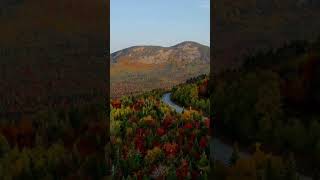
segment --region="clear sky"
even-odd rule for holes
[[[111,13],[110,32],[111,42],[110,47],[111,53],[128,47],[139,45],[150,45],[171,46],[184,41],[194,41],[209,46],[210,42],[210,0],[111,0],[110,13]]]

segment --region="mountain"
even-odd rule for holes
[[[170,47],[152,46],[136,46],[124,49],[111,54],[111,63],[115,63],[120,62],[124,60],[129,60],[133,63],[158,64],[174,62],[185,63],[210,63],[210,48],[195,42],[190,41],[186,41]]]
[[[209,73],[210,57],[210,47],[191,41],[186,41],[170,47],[152,46],[134,46],[115,52],[110,55],[111,79],[111,97],[118,97],[125,94],[139,92],[159,88],[169,88],[179,83],[183,82],[187,79],[202,74]]]

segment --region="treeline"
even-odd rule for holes
[[[207,78],[208,76],[205,74],[201,74],[201,75],[187,79],[186,82],[188,84],[193,83],[197,83],[202,80]]]
[[[0,175],[1,179],[80,179],[101,179],[106,176],[109,168],[106,158],[107,131],[108,127],[106,120],[107,116],[104,105],[86,105],[81,107],[64,108],[39,112],[30,116],[22,117],[22,119],[17,121],[1,121],[0,130]]]
[[[172,97],[171,95],[172,100],[183,106],[187,108],[191,107],[202,111],[205,115],[209,115],[210,111],[210,103],[209,96],[208,83],[208,79],[207,75],[200,75],[200,76],[192,78],[186,81],[186,83],[184,84],[179,85],[172,88]]]
[[[262,142],[270,150],[285,154],[289,151],[294,151],[298,161],[299,168],[304,168],[310,171],[315,172],[319,171],[320,165],[320,158],[319,154],[320,150],[320,115],[317,108],[320,103],[320,97],[319,93],[320,83],[320,40],[314,42],[296,41],[290,43],[279,49],[256,53],[247,57],[243,67],[237,70],[224,72],[214,78],[213,81],[214,86],[211,100],[214,106],[215,128],[217,133],[221,133],[243,143],[250,143],[258,141]]]
[[[262,179],[267,180],[298,180],[302,177],[296,172],[296,163],[294,158],[292,154],[288,155],[286,159],[263,152],[260,148],[260,144],[256,144],[255,151],[251,157],[244,158],[240,158],[239,153],[237,146],[234,147],[234,151],[230,159],[230,166],[226,166],[217,161],[214,165],[213,174],[213,178],[221,180],[250,180]]]

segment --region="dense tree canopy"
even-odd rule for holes
[[[256,53],[246,57],[245,62],[242,67],[236,70],[226,71],[214,77],[213,82],[214,85],[210,101],[213,103],[213,111],[215,119],[215,132],[226,135],[234,140],[249,144],[256,141],[260,141],[271,149],[285,154],[289,151],[293,151],[296,156],[300,155],[305,158],[299,158],[298,168],[310,172],[314,169],[318,169],[320,164],[317,147],[319,147],[319,121],[320,115],[317,109],[320,103],[319,98],[319,70],[320,66],[319,41],[311,42],[299,41],[295,41],[278,49]],[[308,163],[308,158],[312,159],[312,163]]]
[[[200,75],[200,76],[187,80],[185,84],[182,84],[177,86],[172,89],[172,99],[179,104],[187,108],[191,107],[201,111],[206,114],[205,115],[209,116],[210,110],[209,92],[208,81],[208,77],[205,75]]]

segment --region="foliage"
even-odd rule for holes
[[[214,85],[210,100],[213,104],[213,114],[218,120],[215,124],[216,130],[242,143],[251,143],[255,141],[259,141],[275,150],[285,153],[292,150],[295,154],[300,153],[313,160],[313,164],[307,163],[307,167],[300,167],[298,163],[299,168],[319,169],[320,166],[318,146],[320,141],[319,130],[319,119],[320,115],[317,108],[320,104],[318,97],[320,93],[315,93],[319,87],[320,58],[319,49],[320,45],[319,40],[314,42],[295,41],[278,49],[262,52],[247,56],[242,67],[236,70],[222,72],[212,79]]]
[[[185,84],[182,84],[173,88],[172,91],[172,99],[179,104],[185,107],[192,107],[198,110],[200,110],[207,115],[209,115],[210,111],[210,102],[208,96],[209,92],[208,91],[208,79],[206,75],[201,75],[201,76],[193,78],[187,80]]]
[[[121,107],[111,108],[111,125],[113,128],[111,132],[113,174],[113,178],[130,178],[137,179],[151,177],[155,179],[169,178],[182,178],[186,179],[190,178],[205,179],[210,169],[208,158],[209,151],[208,142],[208,130],[206,122],[198,111],[186,111],[181,115],[170,110],[169,107],[162,103],[156,92],[142,96],[137,96],[130,101],[123,101]]]
[[[105,159],[104,148],[106,144],[106,123],[99,116],[103,114],[103,107],[92,105],[87,105],[76,108],[66,108],[62,110],[58,109],[47,111],[42,111],[35,114],[26,119],[15,121],[1,123],[0,130],[0,179],[65,179],[78,176],[86,178],[100,179],[106,175],[107,164]]]
[[[228,167],[223,165],[218,161],[216,162],[213,170],[214,172],[214,178],[225,180],[240,179],[238,180],[245,179],[250,179],[254,180],[259,179],[271,180],[294,179],[299,179],[296,173],[296,168],[295,170],[293,155],[285,161],[280,157],[265,153],[266,152],[261,151],[259,144],[256,144],[256,149],[252,156],[244,158],[240,158]]]

